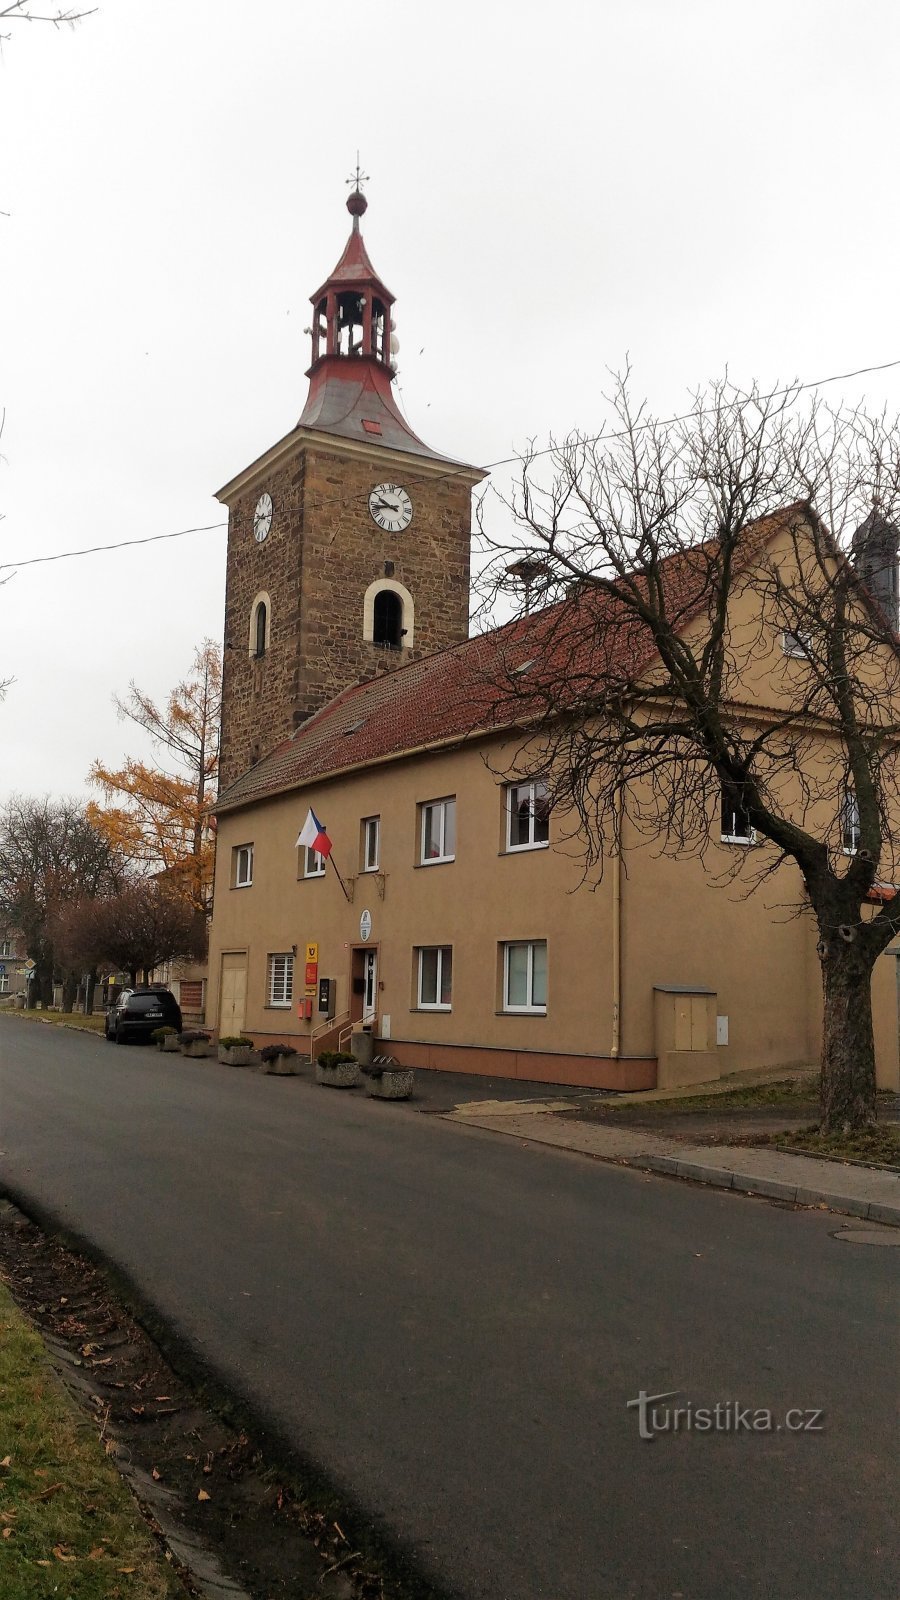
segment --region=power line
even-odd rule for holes
[[[210,531],[227,527],[227,521],[214,524],[189,528],[173,532],[120,541],[114,543],[76,550],[66,551],[44,556],[29,558],[25,560],[0,564],[0,571],[57,561],[139,545],[182,537],[188,534]]]
[[[0,563],[0,572],[42,564],[182,537],[194,533],[219,530],[228,526],[227,521],[77,550],[65,551],[19,561]],[[900,367],[900,358],[871,365],[819,379],[785,385],[759,397],[765,400],[824,387],[835,382],[877,373]],[[693,416],[713,414],[716,407],[706,407],[660,419],[652,419],[636,425],[634,431],[643,431],[654,426],[663,427],[690,420]],[[316,511],[337,502],[347,505],[366,500],[366,495],[363,491],[356,494],[327,496],[307,503],[305,509]],[[455,466],[440,474],[428,473],[427,480],[413,469],[407,475],[413,480],[434,482],[462,475],[468,468]],[[581,443],[591,445],[625,436],[623,429],[606,431],[584,438]],[[522,458],[518,454],[486,463],[483,471],[488,472],[502,466],[517,464]],[[552,454],[559,446],[551,445],[527,454],[530,461]]]

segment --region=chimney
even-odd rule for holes
[[[854,533],[851,546],[853,563],[859,576],[873,598],[877,601],[892,629],[896,632],[900,623],[898,558],[900,554],[900,529],[874,508]]]

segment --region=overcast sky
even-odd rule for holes
[[[636,388],[664,413],[682,407],[690,389],[728,368],[738,380],[811,379],[897,358],[899,12],[889,0],[678,0],[453,0],[452,5],[346,0],[332,8],[297,0],[107,0],[72,31],[12,22],[0,62],[0,400],[7,411],[0,466],[0,563],[222,521],[214,491],[296,424],[306,393],[308,298],[337,261],[348,231],[345,182],[358,150],[370,179],[364,233],[374,264],[397,297],[401,394],[414,428],[439,451],[487,464],[534,438],[601,426],[606,372],[632,357]],[[90,761],[142,753],[137,731],[117,721],[111,698],[133,679],[160,698],[184,672],[200,639],[223,636],[224,529],[148,546],[19,569],[0,591],[0,676],[16,676],[0,709],[0,799],[11,791],[85,794]],[[900,407],[900,370],[831,386],[828,394]]]

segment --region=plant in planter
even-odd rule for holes
[[[260,1070],[266,1073],[277,1075],[297,1075],[299,1071],[299,1059],[295,1047],[285,1043],[279,1042],[264,1047],[260,1052]]]
[[[414,1069],[402,1066],[390,1057],[375,1057],[371,1066],[366,1070],[367,1086],[367,1094],[372,1097],[388,1100],[400,1100],[407,1099],[411,1096],[414,1084]]]
[[[164,1026],[152,1031],[151,1040],[156,1043],[159,1050],[165,1052],[175,1052],[180,1050],[181,1044],[178,1030],[170,1026]]]
[[[317,1083],[336,1088],[352,1088],[359,1082],[360,1066],[355,1057],[345,1052],[324,1051],[317,1057],[316,1078]]]
[[[180,1034],[179,1039],[182,1054],[187,1057],[204,1059],[210,1055],[210,1033],[203,1030],[185,1030]]]
[[[224,1036],[219,1038],[217,1052],[219,1061],[230,1066],[241,1067],[250,1065],[253,1052],[253,1041],[244,1035]]]

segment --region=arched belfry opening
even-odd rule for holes
[[[375,596],[373,612],[373,642],[386,648],[400,650],[403,642],[403,603],[399,594],[389,589],[380,589]]]

